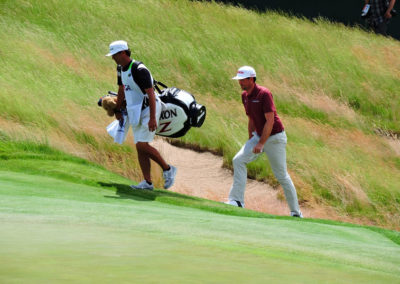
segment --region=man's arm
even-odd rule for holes
[[[392,18],[391,12],[395,4],[396,0],[391,0],[389,3],[388,7],[384,16],[384,17],[388,19]]]
[[[122,107],[123,103],[125,99],[124,87],[123,85],[119,85],[118,91],[117,102],[115,115],[116,119],[120,120],[122,119],[122,115],[120,111]]]
[[[274,114],[273,112],[269,112],[264,114],[266,119],[266,122],[263,128],[262,134],[259,141],[252,151],[255,153],[260,153],[262,150],[272,131],[273,126],[274,122]]]
[[[149,128],[150,131],[154,131],[157,129],[156,112],[156,99],[155,95],[154,90],[153,88],[147,88],[149,89],[145,89],[145,91],[147,94],[149,99],[150,115],[150,119],[148,124]]]

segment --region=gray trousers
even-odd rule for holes
[[[286,158],[286,151],[287,137],[284,131],[283,132],[270,136],[264,146],[263,151],[267,155],[270,165],[275,176],[283,188],[285,196],[291,212],[299,214],[300,212],[296,190],[290,176],[287,171]],[[260,138],[255,132],[253,135],[245,144],[235,156],[233,159],[234,175],[233,183],[229,195],[229,199],[239,201],[244,203],[244,196],[247,179],[247,164],[255,160],[261,153],[255,154],[253,150]]]

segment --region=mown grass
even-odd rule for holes
[[[17,125],[24,129],[23,136],[41,137],[60,149],[91,160],[133,179],[140,179],[135,151],[130,151],[131,143],[123,147],[112,146],[103,129],[109,121],[96,105],[97,98],[116,86],[114,63],[104,56],[111,41],[122,38],[129,42],[134,57],[144,62],[152,71],[156,79],[192,92],[208,109],[208,118],[201,129],[192,129],[180,142],[223,154],[225,166],[231,167],[231,159],[247,138],[246,119],[240,101],[240,91],[236,82],[230,80],[238,66],[250,64],[257,70],[259,83],[271,88],[289,137],[288,152],[289,169],[298,186],[299,197],[303,204],[324,203],[336,208],[339,214],[348,214],[353,217],[368,216],[369,221],[392,228],[400,228],[399,175],[398,156],[385,140],[374,137],[373,129],[378,128],[399,132],[400,94],[399,74],[400,66],[398,42],[368,34],[362,31],[327,22],[321,19],[314,22],[269,12],[262,14],[221,4],[179,0],[173,1],[59,1],[12,0],[0,2],[1,49],[0,54],[0,96],[4,110],[0,115],[3,131],[17,139],[22,135]],[[250,165],[249,175],[276,184],[270,169],[265,167],[266,159],[262,158]]]
[[[177,206],[131,192],[123,193],[118,189],[123,185],[127,186],[125,178],[111,175],[104,180],[105,171],[94,172],[106,185],[91,186],[80,182],[79,177],[75,181],[1,170],[0,175],[0,220],[0,240],[0,281],[5,282],[130,282],[152,283],[157,282],[207,282],[230,283],[234,281],[258,283],[271,282],[277,283],[321,281],[334,283],[338,279],[344,283],[365,282],[395,283],[399,277],[399,246],[386,237],[382,232],[397,233],[380,229],[376,232],[352,225],[348,227],[338,224],[319,224],[291,218],[280,219],[231,216],[190,208],[194,198],[175,195],[172,199],[179,201],[182,197],[186,201],[184,206]],[[116,188],[107,187],[116,181],[122,183]],[[60,166],[57,162],[47,160],[43,163],[53,162],[54,167]],[[246,210],[234,209],[239,212],[246,216]],[[91,165],[87,164],[86,171],[90,172]],[[155,191],[164,195],[169,195],[164,191]],[[219,203],[219,207],[233,208]],[[205,201],[213,206],[218,203]],[[39,160],[38,167],[44,166]],[[203,200],[196,199],[199,205]]]
[[[99,187],[109,189],[115,191],[119,196],[132,197],[157,201],[174,205],[199,209],[220,214],[245,217],[260,218],[268,218],[286,220],[293,220],[293,218],[284,216],[276,216],[249,210],[245,210],[231,206],[226,206],[225,204],[204,199],[158,189],[151,191],[133,191],[130,187],[131,181],[121,176],[111,172],[107,171],[99,165],[77,157],[69,155],[51,147],[46,143],[26,141],[13,141],[2,134],[0,141],[0,165],[3,170],[53,178],[70,183],[75,183],[95,187]],[[314,222],[324,224],[343,226],[347,226],[357,228],[367,228],[380,233],[400,245],[400,233],[375,227],[357,225],[348,223],[326,220],[309,218],[301,221],[304,222]]]
[[[257,283],[272,282],[276,283],[321,281],[335,283],[338,279],[345,283],[359,282],[384,283],[398,281],[400,271],[398,267],[399,260],[400,233],[380,228],[311,218],[303,219],[271,215],[235,207],[212,201],[158,189],[151,191],[135,191],[130,188],[131,180],[108,171],[99,165],[77,157],[69,155],[51,147],[46,143],[23,140],[15,141],[3,134],[0,140],[0,272],[0,282],[66,282],[75,281],[82,282],[139,281],[145,283],[160,282],[207,282],[230,283],[237,280]]]

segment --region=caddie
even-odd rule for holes
[[[125,101],[130,125],[132,125],[133,133],[140,166],[144,180],[137,185],[130,186],[135,189],[144,189],[151,190],[154,188],[151,177],[151,172],[150,168],[151,164],[150,159],[154,161],[163,169],[164,187],[166,189],[170,188],[174,183],[177,170],[174,166],[168,164],[157,150],[148,143],[153,141],[161,111],[161,103],[154,91],[154,82],[151,73],[142,62],[131,59],[131,52],[126,41],[120,40],[112,42],[109,46],[109,53],[105,56],[111,56],[117,65],[118,98],[115,114],[116,118],[121,121],[123,118],[121,114],[121,107]]]
[[[286,151],[287,137],[282,123],[277,113],[271,92],[266,88],[256,84],[256,73],[253,67],[247,66],[243,66],[238,69],[236,76],[231,79],[238,80],[240,86],[243,91],[241,96],[245,111],[248,117],[248,131],[249,139],[236,155],[233,159],[234,174],[233,183],[230,190],[228,204],[240,207],[244,207],[244,196],[247,179],[247,169],[246,165],[257,158],[263,152],[267,155],[270,165],[275,176],[283,188],[286,199],[290,209],[291,216],[296,217],[303,217],[299,207],[296,189],[287,170],[286,159]]]

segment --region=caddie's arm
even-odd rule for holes
[[[264,114],[265,116],[266,122],[264,125],[263,129],[262,134],[259,141],[252,151],[255,153],[260,153],[262,150],[272,131],[273,126],[274,122],[274,113],[272,112],[268,112]]]
[[[156,96],[153,88],[147,88],[149,89],[145,89],[145,91],[147,94],[149,99],[150,115],[150,119],[148,125],[150,131],[154,131],[157,129],[156,110]]]
[[[117,97],[117,101],[115,115],[116,119],[121,120],[123,118],[122,115],[121,110],[123,103],[125,99],[124,87],[123,85],[119,85]]]

